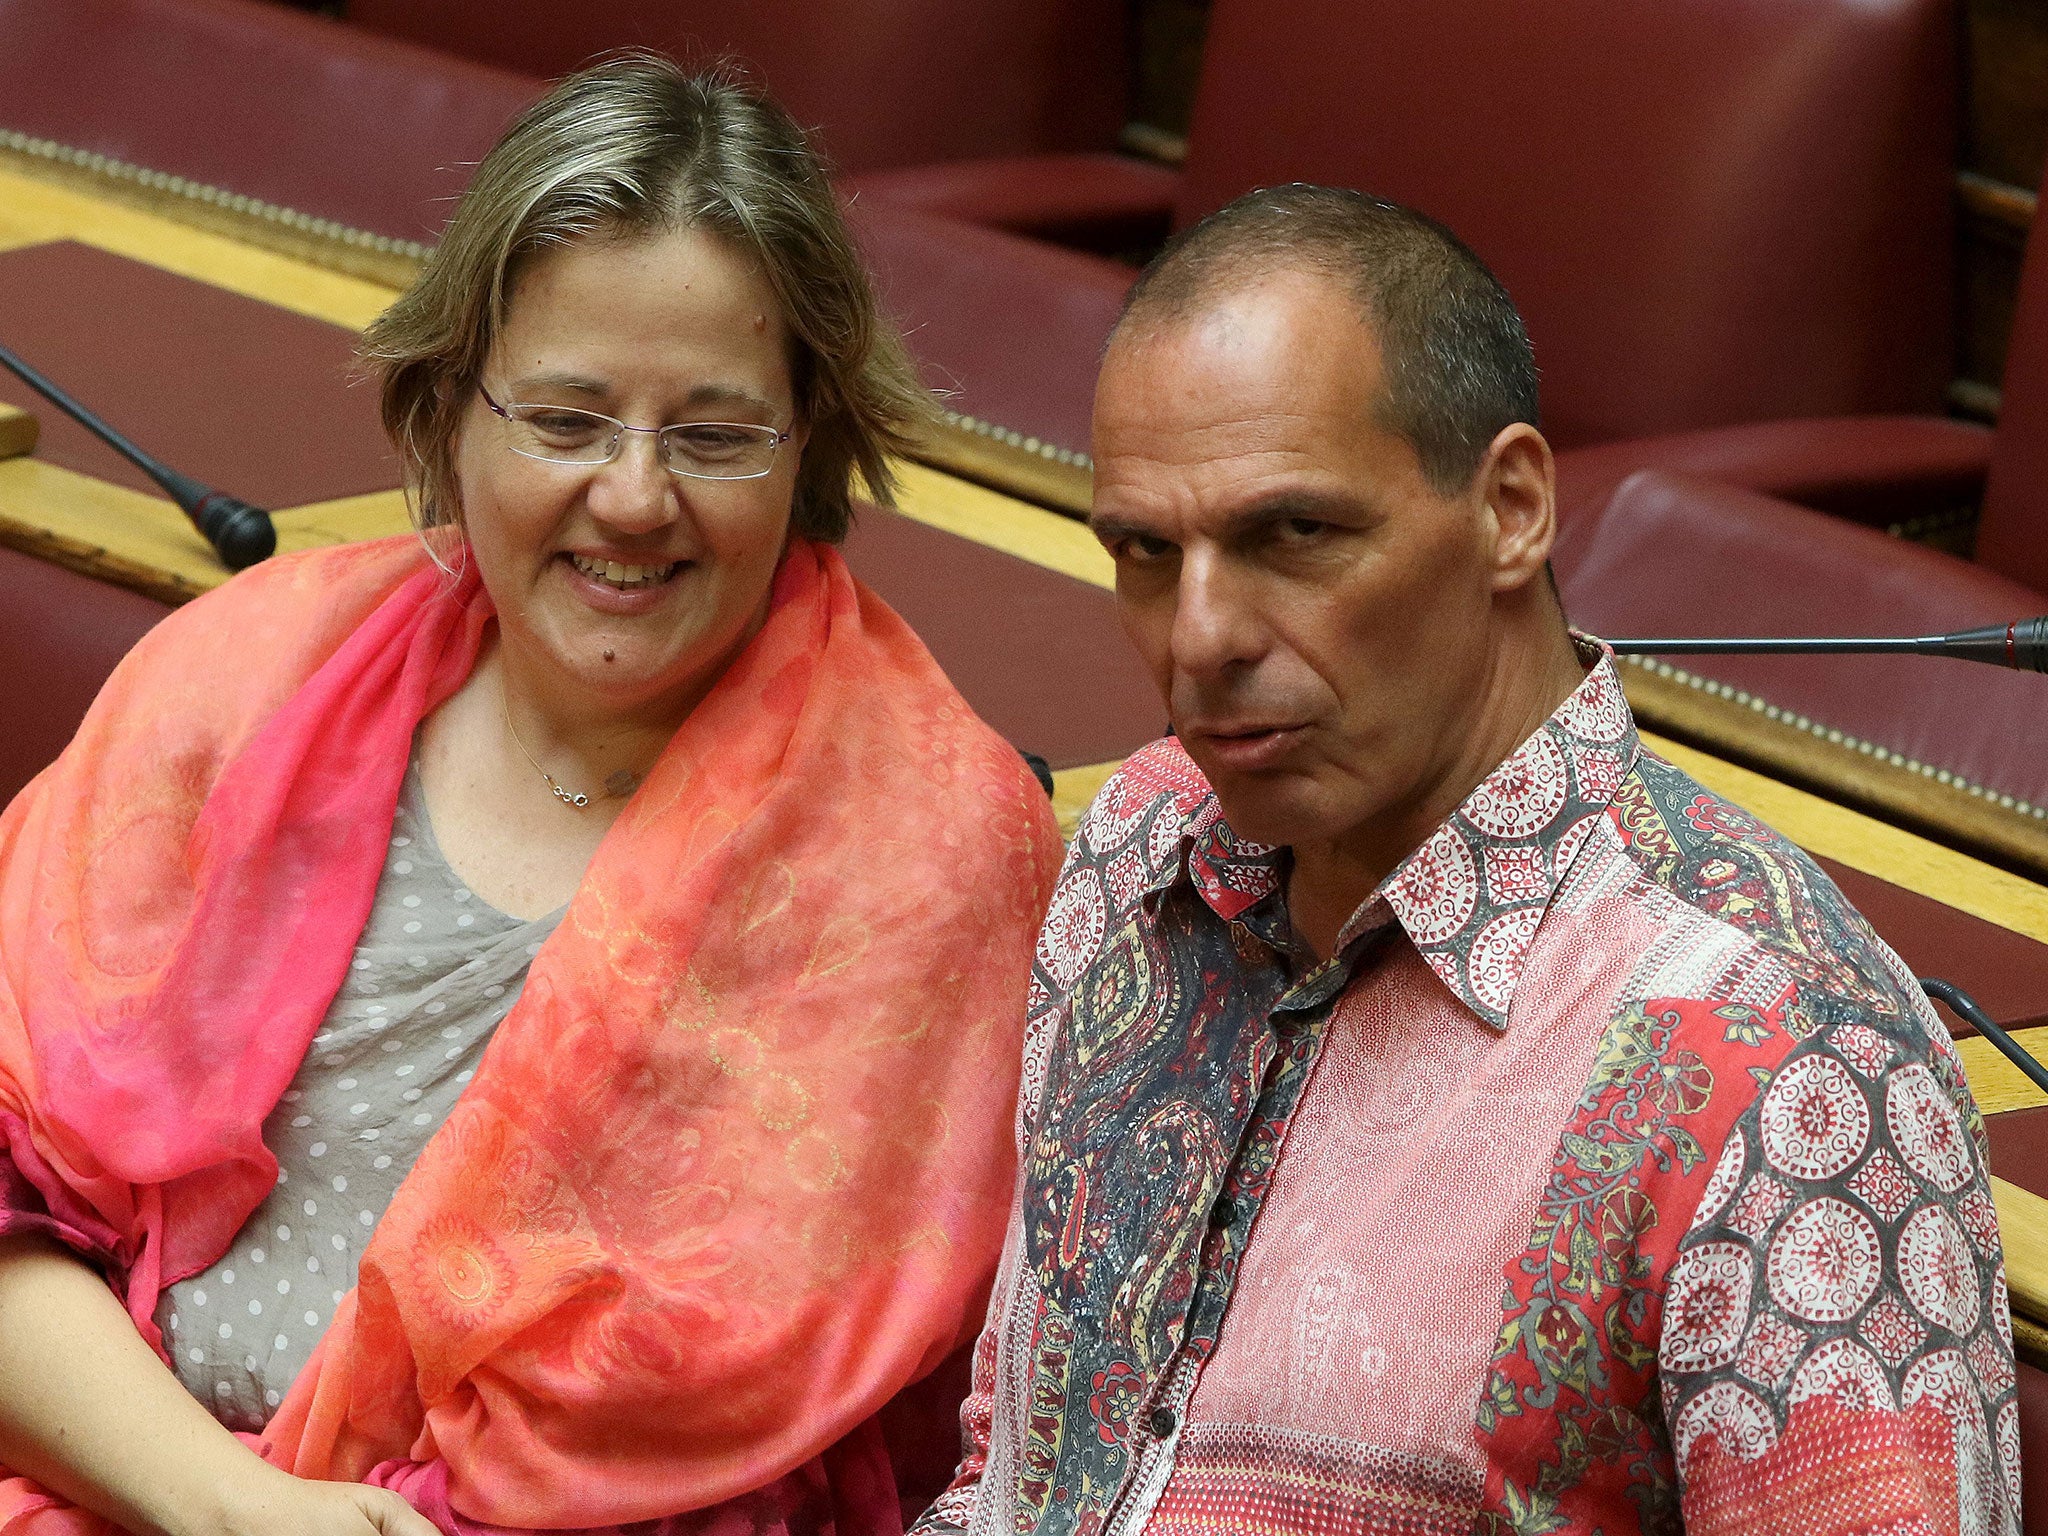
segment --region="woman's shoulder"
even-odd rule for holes
[[[416,537],[404,536],[277,554],[178,608],[138,643],[131,660],[172,664],[191,651],[221,651],[240,658],[239,671],[262,670],[353,629],[402,580],[425,562],[426,554]]]
[[[224,722],[264,714],[290,693],[427,557],[418,539],[406,536],[275,555],[173,611],[138,642],[109,678],[87,721],[112,723],[130,711],[153,711],[169,698],[195,703]]]

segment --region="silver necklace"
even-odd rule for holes
[[[554,797],[564,804],[579,811],[589,805],[591,799],[587,794],[568,790],[537,762],[518,735],[512,721],[501,671],[501,684],[500,689],[501,709],[508,734],[523,756],[546,783]]]

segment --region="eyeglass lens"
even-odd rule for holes
[[[708,422],[674,424],[658,430],[664,466],[675,472],[706,478],[752,478],[768,473],[783,435],[775,428],[753,424]],[[514,451],[533,458],[566,463],[593,464],[607,462],[617,454],[626,432],[654,430],[630,427],[613,418],[572,408],[510,403],[502,408]]]

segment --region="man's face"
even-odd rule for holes
[[[1094,409],[1095,528],[1114,558],[1123,623],[1151,670],[1184,746],[1210,781],[1234,830],[1257,841],[1298,846],[1377,842],[1432,804],[1432,793],[1466,769],[1460,755],[1486,687],[1494,585],[1493,526],[1482,488],[1446,497],[1430,486],[1409,443],[1380,424],[1375,409],[1384,389],[1380,347],[1352,296],[1333,279],[1285,272],[1217,292],[1189,313],[1118,337],[1105,360]]]

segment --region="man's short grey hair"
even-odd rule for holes
[[[1127,296],[1116,334],[1187,318],[1218,290],[1278,270],[1308,270],[1341,279],[1355,295],[1381,346],[1387,388],[1378,408],[1383,425],[1412,444],[1428,482],[1442,495],[1468,488],[1496,434],[1515,422],[1539,425],[1538,379],[1527,331],[1503,285],[1475,254],[1444,226],[1411,209],[1351,190],[1298,183],[1247,193],[1174,238],[1148,267]]]

